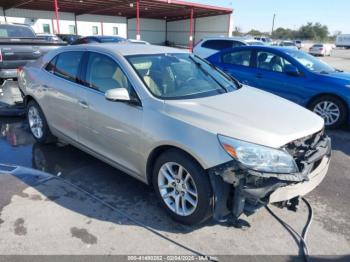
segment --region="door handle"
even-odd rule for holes
[[[79,101],[79,104],[82,108],[87,109],[89,107],[87,103],[84,101]]]

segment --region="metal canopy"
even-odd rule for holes
[[[233,10],[229,8],[224,8],[176,0],[139,0],[140,10],[140,17],[143,18],[164,19],[168,21],[187,19],[191,17],[192,8],[193,10],[193,18],[204,17],[228,14],[232,14]],[[121,16],[129,18],[136,18],[136,10],[137,0],[58,0],[58,12],[69,12],[77,15],[90,14],[116,16]],[[1,6],[5,9],[16,8],[51,11],[55,10],[54,0],[2,0]]]

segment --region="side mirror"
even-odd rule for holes
[[[297,67],[288,64],[284,66],[284,70],[287,75],[294,76],[299,76],[300,74],[300,73]]]
[[[106,92],[105,94],[105,98],[110,101],[114,101],[127,102],[131,101],[131,99],[128,90],[125,88],[114,88],[116,89],[111,89]]]

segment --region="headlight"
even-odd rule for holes
[[[222,146],[227,153],[246,167],[250,169],[263,172],[276,173],[293,173],[298,172],[298,168],[294,160],[291,155],[286,152],[282,150],[267,147],[243,141],[220,135],[218,135],[219,140]]]

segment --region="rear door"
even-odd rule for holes
[[[248,85],[252,85],[254,79],[254,74],[251,67],[252,63],[252,49],[238,49],[236,50],[232,50],[224,52],[219,54],[217,65],[221,69],[228,74],[236,78],[244,84]]]
[[[77,78],[79,71],[80,63],[82,59],[83,51],[68,51],[59,54],[46,66],[46,77],[43,77],[41,81],[42,85],[42,92],[45,93],[46,99],[41,102],[45,103],[48,110],[45,111],[47,120],[50,126],[60,133],[74,140],[77,140],[77,116],[80,109],[79,104],[80,97],[79,86]]]
[[[81,87],[82,95],[80,98],[81,111],[79,118],[79,142],[87,147],[94,152],[102,156],[107,160],[112,162],[118,164],[121,168],[136,174],[140,174],[140,161],[141,157],[139,136],[142,134],[143,111],[141,106],[124,102],[110,101],[105,98],[105,92],[111,89],[120,88],[126,88],[131,96],[137,97],[137,96],[128,78],[121,66],[117,63],[115,59],[106,54],[94,52],[88,52],[84,59],[83,82],[86,87]]]

